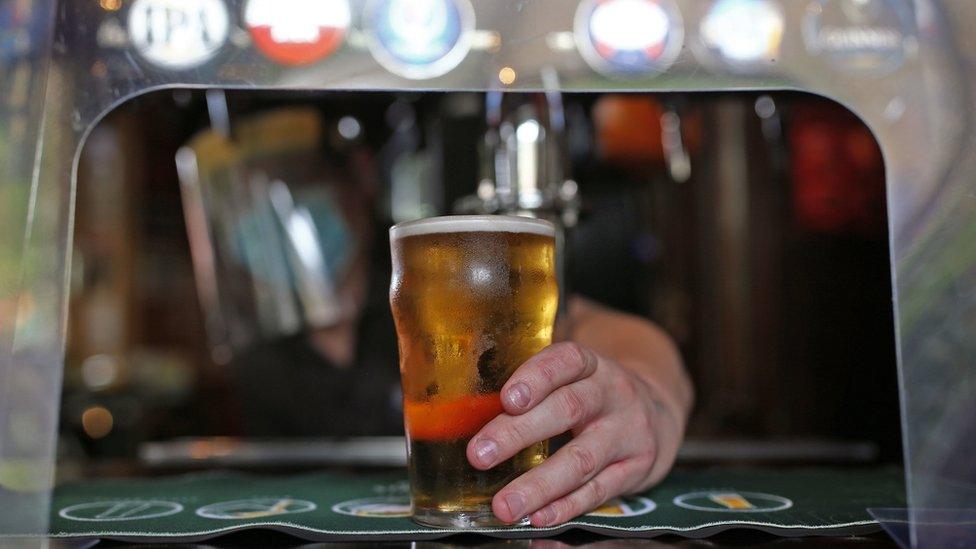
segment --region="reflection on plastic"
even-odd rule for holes
[[[901,547],[931,547],[935,548],[950,547],[971,547],[976,537],[976,509],[923,509],[889,508],[869,508],[868,511],[892,538],[896,540]],[[908,528],[910,523],[914,528]]]
[[[821,56],[831,67],[852,72],[866,72],[885,73],[898,69],[907,57],[914,55],[918,47],[912,26],[912,16],[909,6],[902,0],[817,0],[809,5],[803,23],[803,38],[810,53]]]

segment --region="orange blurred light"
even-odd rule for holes
[[[112,430],[114,423],[114,419],[110,411],[106,408],[102,406],[91,406],[82,412],[82,426],[85,433],[92,439],[99,439],[108,435]]]
[[[101,8],[107,11],[118,11],[122,6],[122,0],[99,0],[99,4]]]
[[[193,441],[188,448],[188,453],[192,459],[200,460],[215,457],[225,456],[231,453],[235,447],[235,441],[227,437],[216,437],[212,439]]]

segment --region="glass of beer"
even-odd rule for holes
[[[500,390],[514,371],[526,360],[551,343],[558,299],[555,265],[555,229],[551,223],[531,218],[487,215],[438,217],[398,224],[390,229],[393,266],[390,299],[398,337],[413,520],[428,526],[464,528],[503,525],[491,512],[491,497],[506,484],[547,457],[547,442],[537,443],[488,471],[478,471],[466,459],[467,442],[487,423],[502,412]]]

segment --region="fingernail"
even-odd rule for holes
[[[522,518],[525,505],[525,499],[519,492],[512,492],[503,497],[514,521]]]
[[[547,506],[535,513],[536,523],[540,526],[546,526],[550,524],[555,521],[556,517],[555,511],[551,506]]]
[[[475,444],[475,453],[479,463],[485,466],[489,466],[493,464],[497,456],[498,450],[498,445],[493,441],[489,439],[483,439]]]
[[[513,405],[519,408],[525,408],[530,402],[530,394],[528,386],[523,383],[517,383],[511,387],[508,392],[508,399]]]

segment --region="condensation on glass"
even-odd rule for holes
[[[619,91],[804,90],[837,100],[861,117],[874,132],[885,154],[903,424],[911,519],[931,508],[976,509],[976,336],[976,205],[972,174],[976,172],[974,47],[970,31],[976,24],[976,5],[968,0],[629,0],[567,2],[563,0],[351,0],[266,2],[259,0],[131,0],[0,0],[0,510],[0,534],[45,532],[55,464],[55,438],[63,357],[76,159],[86,135],[102,115],[125,100],[154,89],[196,87],[344,90],[527,90]],[[914,520],[915,542],[937,545],[939,533]],[[404,26],[423,29],[422,40]]]

